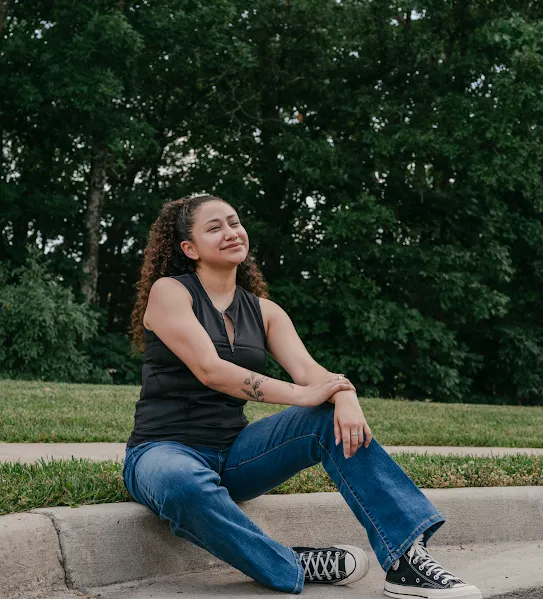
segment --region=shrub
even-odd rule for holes
[[[5,263],[0,263],[0,372],[3,377],[73,382],[88,382],[91,378],[95,382],[110,382],[107,372],[99,372],[92,364],[82,346],[96,335],[98,324],[98,316],[88,305],[77,303],[71,290],[63,286],[58,278],[50,273],[39,251],[29,248],[27,259],[23,266],[10,273]]]

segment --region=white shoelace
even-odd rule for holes
[[[409,549],[406,555],[410,564],[417,564],[420,560],[423,571],[426,567],[426,575],[430,576],[434,573],[434,579],[441,576],[441,580],[444,584],[454,579],[460,583],[464,582],[449,572],[430,556],[422,542],[423,535],[419,535]]]
[[[335,574],[337,579],[340,577],[339,568],[339,560],[340,552],[335,552],[335,559],[332,558],[332,551],[320,551],[316,552],[310,551],[299,555],[304,566],[304,575],[308,577],[310,581],[316,578],[321,581],[325,576],[328,580],[332,580],[331,572]],[[322,567],[322,575],[318,573],[319,560]],[[312,567],[313,572],[309,571]],[[326,555],[326,559],[324,559],[324,555]]]

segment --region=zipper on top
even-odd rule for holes
[[[226,327],[226,323],[224,317],[224,312],[226,311],[220,311],[220,312],[222,319],[224,330],[226,337],[226,338],[229,343],[231,349],[231,353],[234,353],[234,347],[236,332],[236,327],[234,321],[232,320],[233,325],[234,329],[234,336],[233,343],[230,343],[229,340],[228,333]]]

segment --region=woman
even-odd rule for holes
[[[132,320],[134,344],[145,349],[141,394],[136,406],[134,429],[128,440],[123,475],[129,495],[168,522],[173,535],[186,538],[260,583],[283,592],[301,593],[305,582],[348,584],[364,577],[369,567],[365,551],[348,545],[317,548],[284,546],[267,536],[235,503],[263,495],[301,470],[321,462],[365,530],[385,575],[386,597],[481,598],[479,590],[449,573],[427,553],[426,542],[446,520],[375,440],[361,410],[354,386],[343,375],[327,371],[310,357],[285,310],[267,298],[267,286],[250,253],[248,236],[232,206],[217,196],[204,195],[167,202],[152,227],[145,253]],[[242,409],[248,400],[292,406],[249,425]],[[295,384],[264,376],[267,350],[288,371]]]

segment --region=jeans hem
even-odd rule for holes
[[[394,551],[390,553],[388,557],[382,565],[385,572],[389,572],[388,571],[394,561],[401,557],[419,535],[424,532],[433,525],[439,522],[444,524],[445,520],[444,515],[438,512],[425,520],[417,526],[401,545],[401,546]]]
[[[298,568],[298,576],[295,588],[292,592],[295,594],[301,593],[304,585],[305,579],[305,574],[304,569],[301,563],[301,557],[290,547],[286,547],[291,551],[295,558],[296,563]]]

